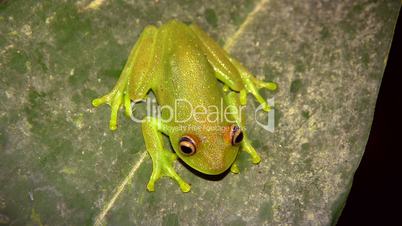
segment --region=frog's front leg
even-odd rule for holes
[[[130,99],[135,100],[139,100],[144,98],[151,87],[151,80],[149,77],[149,72],[152,64],[154,53],[154,45],[157,32],[157,28],[153,26],[147,26],[141,34],[139,39],[131,50],[130,54],[118,81],[111,92],[99,98],[93,100],[92,103],[95,107],[105,104],[111,105],[111,116],[109,126],[111,130],[115,130],[117,127],[117,113],[122,104],[124,105],[126,115],[130,117],[132,113],[131,108],[131,103]]]
[[[245,116],[244,107],[238,107],[240,106],[240,102],[238,93],[235,92],[230,90],[226,87],[223,88],[226,92],[224,99],[225,97],[225,102],[230,106],[228,109],[236,122],[240,127],[242,129],[243,135],[243,139],[240,145],[241,150],[247,152],[251,157],[252,163],[257,164],[261,161],[261,159],[259,155],[252,145],[251,146],[251,141],[249,140],[247,131],[245,127]],[[234,164],[231,167],[231,172],[235,173],[239,173],[239,169],[237,163],[237,159]]]
[[[152,159],[153,165],[153,171],[148,184],[146,188],[150,191],[154,191],[154,186],[155,182],[163,176],[168,176],[174,179],[178,184],[180,188],[184,193],[190,191],[191,186],[182,179],[176,172],[173,167],[173,165],[177,158],[177,155],[168,150],[164,149],[162,134],[161,132],[168,133],[169,129],[167,125],[163,124],[160,120],[151,117],[147,117],[142,125],[142,129],[145,142],[146,148]]]

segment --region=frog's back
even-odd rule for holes
[[[181,103],[181,106],[185,108],[191,104],[193,108],[197,106],[203,106],[207,108],[210,106],[220,106],[220,102],[223,96],[223,92],[219,87],[218,81],[215,76],[213,70],[201,48],[199,41],[185,24],[173,20],[161,27],[159,32],[162,37],[160,41],[163,46],[163,60],[159,61],[161,69],[158,75],[158,81],[153,89],[159,104],[174,107],[176,103]],[[181,109],[181,112],[187,113],[187,110]]]

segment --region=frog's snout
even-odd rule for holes
[[[219,155],[214,155],[212,161],[209,161],[209,164],[206,172],[202,172],[204,173],[212,175],[218,175],[223,173],[230,168],[230,166],[234,163],[236,155],[226,155],[223,154]]]
[[[218,175],[224,172],[228,169],[230,165],[229,166],[227,165],[222,164],[222,165],[210,167],[209,170],[210,171],[206,174],[214,175]]]

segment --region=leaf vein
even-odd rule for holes
[[[129,173],[123,180],[117,188],[115,188],[115,191],[111,199],[109,200],[100,213],[95,219],[95,226],[99,226],[103,225],[103,222],[105,217],[108,212],[113,206],[119,196],[124,190],[129,181],[131,180],[136,172],[137,171],[147,155],[147,151],[144,151],[139,158],[136,163],[131,169]]]
[[[233,35],[229,37],[225,43],[224,47],[223,47],[226,51],[230,52],[230,51],[235,45],[238,41],[240,37],[245,31],[248,26],[253,22],[256,16],[266,5],[269,1],[270,0],[261,0],[256,6],[253,10],[253,11],[248,14],[246,18]]]

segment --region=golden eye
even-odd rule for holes
[[[231,136],[231,141],[232,145],[236,145],[242,142],[243,138],[243,133],[240,128],[240,127],[236,125],[232,125],[231,127],[230,138]]]
[[[180,138],[179,143],[180,149],[182,153],[188,156],[195,154],[196,150],[196,146],[194,141],[191,137],[187,136],[182,136],[184,137]]]

